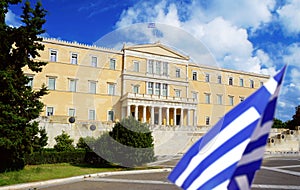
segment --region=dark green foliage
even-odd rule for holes
[[[34,72],[40,72],[46,63],[35,61],[31,58],[37,58],[39,55],[38,51],[44,49],[44,46],[39,42],[43,40],[37,36],[45,32],[41,27],[45,22],[45,11],[38,2],[33,10],[30,6],[30,2],[26,2],[23,8],[23,12],[21,16],[23,24],[19,27],[15,27],[7,26],[5,22],[5,15],[8,11],[9,5],[21,3],[21,0],[1,0],[0,5],[0,37],[1,41],[0,46],[0,130],[0,172],[8,170],[18,170],[24,168],[24,159],[25,155],[31,153],[36,147],[37,143],[44,144],[38,140],[38,122],[34,121],[39,115],[43,108],[43,103],[39,100],[43,95],[47,94],[47,90],[44,85],[40,90],[34,90],[28,85],[29,79],[24,73],[22,69],[26,66]]]
[[[290,130],[294,130],[297,129],[297,126],[300,126],[300,106],[299,104],[296,108],[295,106],[295,113],[292,117],[292,120],[289,120],[285,122],[285,123],[288,129],[289,128]]]
[[[274,122],[272,128],[287,128],[287,126],[285,122],[283,122],[279,119],[274,118]]]
[[[87,151],[91,151],[93,148],[94,150],[96,139],[92,137],[84,137],[86,138],[80,137],[76,146],[78,148],[85,149]]]
[[[96,141],[95,152],[108,161],[114,163],[118,164],[122,166],[130,167],[139,166],[151,162],[155,160],[154,154],[154,150],[153,139],[151,132],[148,127],[146,123],[141,123],[133,118],[134,117],[124,118],[121,122],[116,123],[111,132],[104,134]]]
[[[47,134],[45,128],[43,128],[39,130],[39,136],[35,136],[33,140],[34,142],[33,147],[33,151],[36,152],[41,151],[43,148],[44,147],[49,143],[47,143],[48,139]]]
[[[63,131],[62,130],[62,134],[57,136],[54,138],[56,142],[56,145],[54,145],[54,149],[59,152],[64,151],[73,151],[75,148],[72,143],[75,141],[69,137],[71,136],[69,135]]]
[[[73,163],[75,164],[84,163],[86,158],[86,152],[83,150],[76,150],[70,151],[58,152],[54,150],[55,151],[47,151],[35,152],[30,155],[26,157],[26,164],[31,165],[46,164],[65,163]]]

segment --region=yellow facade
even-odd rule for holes
[[[67,42],[54,39],[44,39],[45,50],[41,51],[39,60],[48,62],[41,73],[33,73],[25,68],[25,73],[33,79],[31,84],[34,89],[39,89],[44,83],[49,89],[49,94],[43,97],[45,108],[42,116],[54,119],[61,118],[66,119],[73,115],[79,121],[115,122],[127,116],[132,115],[142,122],[146,122],[152,125],[165,125],[172,126],[176,125],[187,126],[210,126],[232,108],[258,88],[267,80],[268,76],[213,67],[192,63],[189,58],[159,43],[125,47],[120,51]]]

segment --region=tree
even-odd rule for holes
[[[280,119],[274,118],[274,122],[272,128],[287,128],[286,123],[281,121]]]
[[[44,146],[45,147],[48,143],[47,144],[48,138],[45,128],[43,128],[39,130],[39,135],[34,137],[33,150],[33,152],[37,152],[42,150]]]
[[[295,113],[292,118],[292,120],[290,120],[286,121],[286,126],[291,130],[295,130],[297,126],[300,126],[300,106],[299,104],[296,108],[295,106]]]
[[[150,130],[146,123],[141,123],[132,117],[124,118],[121,122],[117,122],[114,126],[111,132],[103,134],[97,141],[96,144],[95,152],[108,161],[124,166],[128,167],[132,167],[142,165],[151,162],[155,160],[154,153],[154,149],[153,138]]]
[[[27,85],[30,80],[24,73],[22,69],[27,67],[34,72],[40,72],[46,63],[34,60],[39,56],[38,51],[43,50],[44,46],[40,43],[42,39],[39,35],[45,32],[42,27],[45,22],[45,18],[46,11],[42,8],[41,3],[37,3],[33,9],[28,1],[23,5],[23,12],[21,16],[21,20],[23,24],[19,27],[8,26],[5,22],[5,17],[9,6],[19,4],[23,0],[1,0],[0,7],[0,37],[1,41],[0,46],[0,131],[0,171],[22,169],[24,166],[24,158],[26,154],[33,151],[33,146],[39,130],[37,121],[34,121],[39,115],[43,108],[43,103],[39,100],[43,95],[47,94],[47,90],[45,86],[38,90],[33,91],[31,87]]]
[[[62,130],[62,134],[57,136],[54,138],[56,142],[56,145],[54,145],[54,149],[57,151],[61,152],[62,151],[73,151],[75,148],[72,143],[75,141],[69,137],[71,136],[69,135],[63,131]]]

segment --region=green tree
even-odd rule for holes
[[[21,19],[23,24],[19,27],[8,26],[5,21],[6,14],[9,6],[19,4],[23,0],[1,0],[0,5],[0,37],[1,41],[0,46],[0,130],[0,171],[22,169],[24,166],[24,158],[26,154],[32,152],[39,130],[38,126],[38,122],[34,121],[39,115],[43,108],[43,103],[39,100],[43,95],[47,94],[47,90],[44,85],[40,90],[33,91],[31,87],[27,85],[30,80],[24,73],[22,68],[27,67],[34,72],[40,72],[46,63],[34,60],[39,56],[38,50],[44,50],[44,46],[40,43],[43,39],[37,36],[45,32],[42,27],[45,22],[45,18],[46,11],[42,8],[41,3],[37,3],[33,9],[28,1],[24,3]]]
[[[297,127],[295,126],[300,126],[300,106],[299,104],[296,108],[295,106],[295,113],[292,118],[293,118],[291,121],[291,128],[294,129]]]
[[[80,137],[77,144],[76,145],[77,148],[85,149],[87,151],[91,151],[95,148],[95,144],[96,140],[94,137],[89,137],[90,136],[83,138],[84,137]]]
[[[48,143],[47,144],[48,138],[45,128],[41,128],[39,131],[39,135],[34,137],[33,150],[33,152],[37,152],[42,150],[44,146],[45,147]]]
[[[124,166],[128,167],[132,167],[142,165],[151,162],[155,160],[154,153],[154,147],[152,134],[147,124],[145,123],[141,123],[132,117],[122,119],[122,121],[115,124],[111,132],[103,134],[97,141],[96,146],[95,152],[108,161]]]
[[[63,131],[62,130],[62,134],[57,136],[54,138],[56,142],[55,146],[54,144],[54,149],[57,151],[61,152],[62,151],[72,151],[76,148],[73,145],[74,140],[70,138],[70,135],[69,135]]]
[[[274,118],[274,122],[272,128],[287,128],[286,123],[281,121],[280,119]]]

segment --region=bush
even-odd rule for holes
[[[146,124],[141,123],[133,118],[134,117],[124,118],[121,122],[116,123],[111,132],[102,135],[96,142],[95,149],[94,151],[103,158],[110,162],[112,162],[123,166],[130,167],[139,166],[151,162],[155,160],[154,154],[154,150],[153,139],[151,132]]]
[[[86,152],[83,150],[66,151],[62,152],[58,152],[54,150],[55,151],[47,151],[35,152],[31,154],[26,157],[26,164],[33,165],[46,164],[65,163],[71,163],[76,164],[83,163],[85,162]]]
[[[86,138],[80,137],[76,146],[78,148],[85,149],[87,151],[92,151],[94,148],[96,140],[94,137],[84,137]]]
[[[75,148],[72,143],[75,141],[69,137],[71,136],[69,135],[63,131],[62,130],[62,134],[55,137],[56,143],[58,144],[54,145],[54,149],[57,151],[73,151]]]

